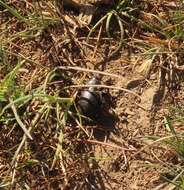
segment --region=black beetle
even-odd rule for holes
[[[100,92],[97,91],[95,87],[89,87],[88,89],[84,90],[81,92],[77,102],[77,106],[80,113],[85,116],[90,117],[92,117],[96,115],[100,112],[102,104],[102,101]],[[96,85],[100,84],[100,81],[96,78],[98,77],[93,77],[92,79],[88,81],[87,85]]]

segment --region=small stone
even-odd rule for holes
[[[157,91],[157,88],[155,87],[151,87],[145,91],[142,96],[141,101],[141,105],[145,110],[150,111],[152,108],[154,102],[154,98]]]

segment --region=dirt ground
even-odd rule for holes
[[[26,24],[18,21],[2,8],[1,21],[2,28],[8,26],[9,33],[2,33],[2,39],[6,50],[7,60],[12,63],[8,66],[0,65],[2,69],[0,75],[1,79],[15,67],[18,59],[24,60],[25,64],[20,70],[16,83],[28,94],[34,93],[34,89],[44,89],[43,85],[49,73],[58,68],[58,73],[45,89],[45,93],[54,96],[59,94],[60,97],[75,97],[80,87],[94,75],[94,70],[101,71],[100,77],[101,85],[106,85],[103,89],[108,95],[107,108],[103,113],[99,114],[94,122],[81,125],[69,118],[65,124],[63,131],[64,138],[61,152],[58,160],[53,165],[53,158],[59,143],[54,131],[58,131],[54,103],[50,107],[51,111],[37,122],[32,133],[34,140],[27,140],[17,159],[16,171],[9,165],[24,133],[16,127],[15,121],[11,122],[11,112],[6,112],[2,119],[1,139],[0,146],[1,151],[0,184],[11,181],[15,181],[9,189],[59,189],[112,190],[170,190],[177,189],[164,180],[167,176],[171,181],[174,177],[170,173],[167,164],[174,165],[179,163],[176,153],[162,144],[152,141],[155,136],[164,137],[170,134],[163,119],[170,114],[170,109],[176,105],[183,106],[183,79],[175,80],[175,75],[183,75],[182,71],[174,69],[170,72],[164,72],[165,63],[162,55],[153,58],[143,56],[142,52],[135,48],[134,41],[125,41],[123,46],[116,56],[106,60],[103,56],[115,49],[119,38],[119,31],[115,32],[112,40],[108,39],[102,26],[92,35],[88,44],[86,40],[89,30],[89,25],[85,25],[78,19],[82,16],[70,9],[64,10],[64,14],[59,14],[60,22],[49,24],[42,31],[33,31],[32,36],[27,38],[23,35],[17,38],[16,33],[26,30]],[[26,126],[30,126],[42,104],[37,99],[19,107],[20,115]],[[10,1],[9,4],[24,11],[25,2]],[[126,28],[131,34],[126,34],[126,39],[131,39],[133,34],[138,29],[132,26]],[[151,34],[143,30],[136,33],[135,40],[142,32],[146,32],[139,38],[144,41],[145,36],[151,39]],[[45,3],[40,3],[41,9],[49,12],[49,6]],[[94,17],[90,24],[94,25],[98,19]],[[10,117],[8,123],[2,122],[5,117]],[[27,3],[27,9],[33,10],[31,4]],[[6,41],[10,36],[16,37],[11,41]],[[27,164],[29,160],[33,161],[32,165]],[[13,126],[11,132],[7,126]],[[159,11],[163,10],[160,4],[160,9],[155,6]],[[89,69],[80,72],[80,68],[85,69]],[[178,130],[182,131],[181,125]],[[65,112],[64,108],[60,109]]]
[[[137,73],[132,61],[125,61],[127,56],[123,55],[123,56],[108,63],[107,70],[108,71],[112,68],[122,77],[111,81],[114,86],[119,86],[130,89],[134,92],[140,95],[141,99],[138,98],[133,95],[118,91],[112,91],[111,94],[115,102],[114,111],[118,119],[112,127],[112,131],[110,131],[106,140],[108,143],[131,149],[131,151],[123,151],[120,149],[112,147],[102,147],[96,146],[94,153],[96,157],[108,158],[105,160],[98,162],[98,166],[100,169],[103,176],[101,184],[95,189],[158,189],[156,188],[163,189],[167,185],[160,176],[162,169],[158,170],[157,165],[159,163],[159,159],[169,160],[171,155],[167,155],[167,153],[156,145],[149,145],[149,141],[145,137],[152,136],[161,136],[167,133],[163,123],[164,116],[168,113],[168,109],[171,104],[170,100],[166,98],[162,99],[161,94],[158,95],[159,88],[158,85],[158,73],[153,73],[152,76],[153,80],[147,81],[138,73]],[[157,161],[154,156],[155,152],[158,157]],[[145,144],[149,146],[144,149]],[[106,124],[102,127],[107,128]],[[159,96],[159,98],[155,98],[155,96]]]

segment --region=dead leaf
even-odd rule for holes
[[[147,78],[150,72],[152,66],[153,60],[154,59],[145,59],[140,66],[138,70],[138,72],[142,75],[146,77],[144,78]]]
[[[141,84],[141,82],[145,79],[142,77],[138,77],[140,78],[135,78],[131,80],[128,81],[126,85],[127,90],[128,89],[132,89],[135,88]]]

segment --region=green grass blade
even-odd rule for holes
[[[14,69],[9,73],[5,76],[5,77],[0,83],[0,102],[5,101],[6,101],[6,97],[7,93],[9,96],[15,87],[14,82],[14,80],[16,75],[18,71],[21,66],[25,61],[21,61],[23,62],[18,63]]]
[[[115,15],[120,29],[120,33],[121,37],[120,35],[120,41],[117,48],[109,55],[110,58],[117,54],[121,49],[123,45],[124,37],[124,28],[120,17],[116,14]]]
[[[25,101],[28,101],[34,98],[41,98],[42,101],[46,102],[55,103],[57,102],[62,104],[63,103],[67,103],[65,104],[70,103],[70,105],[73,101],[73,98],[62,98],[55,96],[53,96],[45,94],[41,94],[35,93],[36,94],[28,95],[24,96],[16,99],[17,100],[14,100],[7,105],[3,108],[0,114],[1,117],[5,111],[6,110],[12,106],[12,104],[16,104],[19,103],[19,104]]]
[[[101,18],[92,28],[89,33],[87,37],[87,41],[86,39],[87,43],[89,42],[89,38],[91,35],[100,24],[107,18],[108,14],[107,14]]]
[[[113,12],[110,12],[107,18],[106,23],[106,29],[107,35],[110,39],[111,38],[110,29],[110,22],[113,15]]]
[[[25,22],[27,20],[20,14],[19,14],[17,10],[13,8],[8,5],[6,4],[8,3],[3,2],[5,1],[0,0],[0,5],[7,9],[11,14],[20,20]]]

